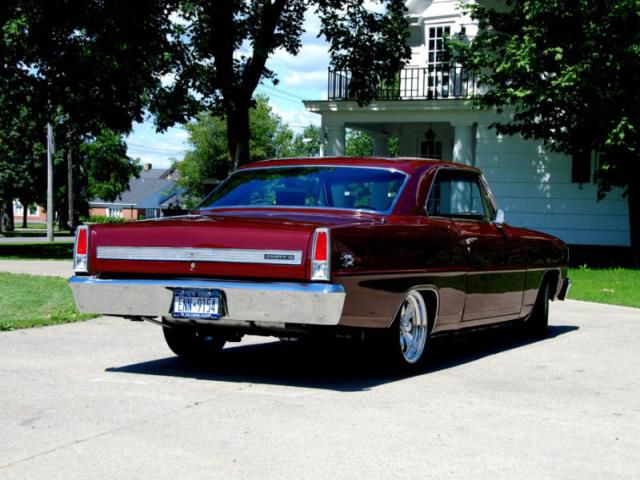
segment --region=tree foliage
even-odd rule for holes
[[[392,79],[409,53],[405,40],[408,34],[404,17],[405,8],[403,0],[375,0],[386,7],[386,15],[369,12],[362,2],[354,0],[275,0],[268,2],[260,0],[224,0],[213,2],[202,0],[186,0],[181,3],[179,33],[176,37],[176,50],[182,53],[174,63],[173,82],[160,90],[152,105],[152,110],[157,116],[159,128],[165,128],[177,122],[183,123],[203,111],[226,118],[229,159],[236,166],[249,162],[249,113],[256,87],[264,80],[277,81],[274,73],[266,66],[268,58],[278,49],[293,55],[299,54],[305,12],[312,9],[322,22],[321,34],[329,41],[331,59],[334,67],[352,71],[351,89],[360,102],[367,102],[373,98],[375,87],[382,81]]]
[[[211,188],[214,183],[226,177],[232,168],[232,164],[229,160],[227,146],[227,124],[224,117],[214,115],[208,112],[202,112],[196,119],[185,126],[189,134],[188,142],[192,148],[185,155],[184,160],[174,163],[179,173],[179,183],[186,188],[190,195],[196,198],[202,198]],[[291,131],[278,115],[273,113],[266,97],[258,96],[255,105],[249,113],[251,135],[250,140],[250,154],[252,159],[257,161],[277,157],[290,156],[293,135]]]
[[[19,197],[24,202],[42,201],[44,166],[45,123],[52,123],[55,127],[57,149],[66,152],[78,152],[83,141],[100,143],[104,136],[130,132],[133,121],[141,121],[149,99],[160,86],[162,76],[167,73],[173,53],[170,40],[173,28],[169,15],[176,7],[176,0],[145,0],[134,2],[113,0],[5,0],[0,8],[0,106],[0,137],[11,136],[17,129],[27,134],[15,139],[11,151],[0,160],[3,171],[16,173],[14,179],[24,182],[24,187],[0,188],[4,205]],[[56,183],[63,189],[60,179],[68,177],[59,158],[56,167]],[[56,194],[57,213],[67,214],[58,207],[67,200]],[[128,184],[128,175],[110,184],[122,186]],[[115,156],[104,168],[121,165]],[[126,165],[123,170],[111,173],[115,176],[125,175]],[[15,117],[15,104],[19,105],[19,115]],[[34,155],[27,155],[24,150],[35,150]],[[87,184],[80,184],[78,190],[86,190]],[[92,178],[90,174],[78,178]]]
[[[290,147],[283,153],[282,157],[310,157],[319,156],[321,144],[322,141],[320,127],[313,125],[309,125],[300,133],[294,136],[291,141]]]
[[[175,2],[170,0],[144,0],[133,2],[122,0],[5,0],[0,11],[0,25],[2,29],[3,77],[23,77],[32,82],[35,95],[48,120],[61,119],[73,126],[81,133],[97,133],[104,127],[123,133],[130,131],[133,121],[141,121],[146,101],[160,85],[162,74],[167,73],[172,51],[169,40],[173,31],[169,15],[175,8]]]
[[[453,42],[453,52],[462,63],[476,71],[486,92],[477,101],[483,107],[514,108],[511,121],[494,124],[497,131],[504,134],[520,134],[526,138],[542,139],[550,149],[576,156],[588,157],[593,150],[601,155],[597,175],[600,198],[614,186],[622,186],[629,200],[632,243],[640,260],[640,101],[640,0],[508,0],[502,3],[500,11],[477,4],[466,5],[472,16],[479,21],[480,32],[471,43]]]

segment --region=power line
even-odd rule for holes
[[[303,101],[305,100],[301,97],[297,95],[287,92],[278,90],[274,87],[267,85],[262,85],[258,88],[262,88],[272,92],[291,97],[292,98],[298,100]]]

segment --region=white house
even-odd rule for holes
[[[476,92],[475,79],[458,66],[447,64],[442,55],[444,35],[457,35],[471,40],[478,30],[472,20],[463,14],[459,0],[408,0],[410,31],[411,61],[401,73],[398,87],[379,89],[377,100],[364,107],[359,107],[349,94],[349,72],[329,71],[328,101],[305,101],[306,110],[321,114],[324,136],[323,155],[343,155],[346,128],[366,131],[374,137],[374,155],[387,155],[389,136],[399,137],[399,155],[438,158],[474,165],[483,170],[510,225],[532,228],[550,233],[573,245],[610,246],[630,246],[628,205],[620,190],[613,190],[604,201],[597,202],[597,188],[593,180],[593,164],[546,151],[540,142],[528,141],[520,137],[500,136],[488,126],[499,118],[495,111],[474,109],[470,99]]]

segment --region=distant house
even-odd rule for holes
[[[447,160],[477,166],[483,170],[509,223],[515,226],[529,227],[556,235],[574,247],[629,247],[630,241],[628,205],[621,189],[616,188],[602,201],[598,201],[594,171],[599,158],[574,158],[549,151],[541,142],[514,136],[498,136],[490,124],[509,119],[508,112],[501,115],[494,110],[480,110],[474,107],[472,99],[480,90],[474,76],[458,65],[449,63],[444,52],[445,38],[452,36],[471,41],[478,30],[478,24],[463,13],[461,0],[410,0],[406,2],[410,34],[408,41],[412,54],[408,65],[399,72],[397,85],[380,85],[374,100],[368,106],[360,106],[350,90],[351,72],[335,70],[329,71],[327,100],[305,101],[307,111],[320,114],[322,124],[322,156],[342,156],[345,150],[345,129],[353,129],[369,133],[374,140],[373,155],[389,155],[389,137],[399,138],[399,155]],[[488,0],[473,0],[485,6],[496,3]]]
[[[139,178],[132,178],[129,184],[129,189],[121,193],[115,201],[109,202],[99,198],[95,198],[89,202],[90,216],[105,216],[130,220],[155,218],[184,213],[182,198],[185,190],[177,185],[175,172],[174,168],[164,169],[152,168],[152,164],[145,164]]]
[[[27,223],[46,223],[46,212],[43,207],[34,204],[27,207],[26,215]],[[14,200],[13,204],[14,224],[17,226],[22,225],[23,220],[25,211],[23,206],[18,200]]]

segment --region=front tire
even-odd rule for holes
[[[542,338],[546,337],[548,328],[549,307],[549,303],[552,293],[552,287],[551,283],[547,281],[543,285],[540,290],[535,304],[529,317],[526,321],[524,326],[527,334],[534,338]]]
[[[173,326],[164,326],[163,331],[166,342],[170,349],[178,356],[189,361],[199,363],[212,361],[222,349],[226,342],[226,338],[220,334],[210,331],[205,331],[191,327]]]

